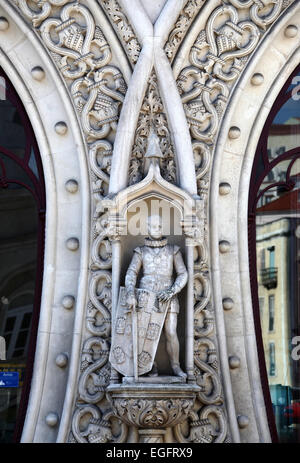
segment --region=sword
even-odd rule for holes
[[[132,326],[133,346],[133,360],[134,378],[135,382],[138,382],[138,320],[136,308],[135,304],[132,309]]]

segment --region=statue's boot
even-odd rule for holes
[[[153,366],[151,370],[148,374],[148,376],[152,377],[156,377],[158,376],[158,372],[157,365],[154,361]]]
[[[183,378],[187,378],[187,374],[183,372],[183,370],[181,369],[179,364],[174,364],[173,366],[172,364],[172,369],[175,376],[178,376]]]

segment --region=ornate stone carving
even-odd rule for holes
[[[153,429],[171,427],[185,420],[190,410],[193,405],[193,401],[186,399],[157,399],[127,399],[122,398],[113,400],[113,407],[117,416],[121,417],[122,420],[129,425],[137,427]]]
[[[119,385],[115,384],[108,387],[107,394],[113,409],[114,414],[124,423],[139,429],[140,439],[141,443],[149,440],[150,435],[157,438],[159,442],[163,442],[163,436],[167,428],[172,428],[177,431],[179,437],[181,430],[180,425],[188,419],[193,410],[196,394],[199,388],[194,385],[181,384],[173,385],[159,385],[147,384],[143,385],[142,398],[140,385]],[[146,434],[148,436],[145,441]]]
[[[129,184],[131,185],[140,181],[144,176],[144,168],[145,156],[148,145],[148,141],[151,131],[154,131],[159,140],[159,145],[162,155],[160,162],[161,173],[163,178],[172,183],[176,183],[176,163],[174,154],[174,150],[162,101],[159,93],[157,79],[155,72],[153,71],[149,79],[148,86],[141,109],[137,126],[130,164],[129,171]]]
[[[86,317],[86,331],[81,358],[81,365],[78,389],[78,400],[73,419],[71,441],[84,442],[94,442],[123,441],[125,437],[124,424],[119,437],[114,437],[107,419],[102,414],[99,403],[105,400],[105,390],[109,382],[110,368],[108,361],[109,346],[108,342],[111,326],[111,244],[109,239],[105,214],[101,213],[101,201],[107,194],[108,190],[113,142],[121,108],[126,90],[126,86],[122,74],[119,69],[111,65],[112,53],[105,37],[88,7],[81,4],[77,1],[63,0],[36,1],[32,0],[18,0],[17,4],[26,17],[31,20],[49,51],[69,89],[82,125],[88,148],[93,196],[93,231],[91,271],[89,289],[89,298]],[[81,431],[83,423],[88,422],[84,432]],[[115,2],[102,2],[106,6]],[[133,50],[134,39],[130,40]]]
[[[70,433],[69,442],[78,443],[76,442],[85,443],[122,443],[126,441],[128,430],[126,424],[120,421],[116,421],[118,426],[114,426],[114,432],[112,424],[116,420],[111,410],[102,414],[98,407],[94,405],[89,405],[83,404],[78,406],[75,412],[72,425],[72,432]],[[116,427],[118,428],[117,435],[115,435],[115,431]]]
[[[119,4],[116,0],[101,0],[101,5],[105,10],[114,28],[120,37],[127,53],[128,57],[132,64],[135,64],[139,56],[141,49],[140,45],[128,20],[126,16],[122,11]]]
[[[107,363],[109,348],[106,340],[99,337],[98,335],[87,340],[83,346],[81,364],[81,374],[79,382],[79,398],[85,402],[94,404],[99,402],[103,398],[107,384],[108,386],[110,375],[110,371],[109,367],[103,368]]]
[[[69,442],[126,442],[127,424],[149,428],[173,426],[177,442],[228,442],[226,418],[223,405],[221,378],[219,368],[214,316],[210,293],[210,287],[207,227],[207,209],[211,158],[219,124],[232,88],[267,27],[273,23],[283,9],[290,4],[291,0],[225,0],[209,14],[205,29],[201,30],[190,52],[190,64],[180,73],[177,84],[190,128],[193,143],[198,192],[205,206],[198,212],[204,226],[185,231],[195,245],[194,304],[194,367],[197,385],[197,408],[193,399],[175,397],[161,400],[156,397],[115,399],[115,411],[102,412],[108,408],[105,396],[111,372],[108,357],[111,328],[112,283],[111,278],[112,256],[111,243],[119,234],[119,229],[107,221],[107,214],[102,212],[102,200],[107,196],[114,136],[126,88],[121,72],[111,64],[112,52],[102,31],[96,23],[91,11],[77,1],[63,0],[13,0],[36,29],[55,62],[69,89],[81,121],[88,148],[93,196],[93,216],[91,272],[86,320],[86,331],[83,344],[77,400]],[[150,78],[138,123],[129,174],[131,185],[139,182],[144,177],[144,159],[151,130],[159,137],[159,144],[163,157],[160,162],[162,177],[172,183],[176,183],[176,165],[170,132],[154,72]],[[137,61],[141,48],[129,23],[116,0],[103,0],[98,4],[105,12],[120,37],[132,65]],[[165,45],[165,51],[171,63],[188,29],[196,18],[204,0],[189,0],[185,5]],[[117,330],[124,330],[123,320],[119,319]],[[120,349],[115,355],[121,363],[123,355]],[[180,424],[183,420],[188,423],[187,436],[185,426]],[[116,419],[115,414],[124,418],[122,423]],[[149,336],[154,337],[156,331],[154,326]],[[145,351],[139,360],[146,358]]]
[[[226,421],[223,411],[218,407],[214,405],[204,406],[200,411],[191,410],[188,417],[189,425],[189,432],[188,436],[183,433],[181,424],[178,424],[174,429],[174,433],[178,442],[183,443],[213,443],[228,442],[231,440],[226,437],[227,428]]]
[[[111,59],[111,52],[106,40],[100,28],[95,25],[93,17],[87,8],[75,2],[67,5],[63,7],[60,13],[60,18],[54,18],[48,19],[41,24],[40,29],[41,35],[44,42],[51,52],[54,59],[61,72],[66,78],[75,79],[83,76],[89,71],[96,70],[108,64]]]
[[[81,115],[82,125],[88,140],[89,141],[99,140],[107,137],[111,130],[116,130],[116,127],[119,115],[119,107],[123,101],[126,90],[126,86],[122,75],[118,69],[112,66],[104,66],[104,67],[89,74],[89,76],[76,80],[72,85],[71,90],[77,110]],[[98,142],[90,146],[91,162],[93,171],[102,181],[107,182],[109,176],[110,162],[107,158],[111,151],[111,145],[107,142]]]
[[[191,132],[192,137],[196,140],[205,144],[201,148],[203,153],[207,150],[214,140],[222,114],[226,105],[230,90],[242,71],[249,57],[256,47],[261,37],[261,30],[273,23],[282,10],[283,4],[282,0],[278,1],[272,0],[257,1],[251,0],[232,0],[223,3],[212,11],[206,23],[206,28],[200,31],[190,51],[189,58],[191,65],[182,70],[177,80],[178,88],[182,96],[182,100]],[[245,11],[248,11],[249,19],[245,20]]]
[[[22,12],[28,19],[32,21],[34,27],[38,27],[41,23],[51,15],[54,7],[62,7],[68,3],[69,3],[69,0],[48,0],[42,1],[36,0],[14,0],[17,5],[18,5]]]
[[[169,35],[167,43],[165,45],[164,49],[171,63],[188,29],[204,3],[204,0],[192,0],[187,2],[186,6],[183,9],[174,26],[174,27]]]
[[[113,144],[111,140],[116,129],[120,111],[126,91],[126,85],[119,69],[109,64],[112,58],[111,50],[103,33],[99,26],[95,24],[94,18],[88,7],[81,5],[78,1],[62,0],[52,0],[40,2],[35,0],[15,0],[22,12],[33,24],[40,34],[45,45],[49,50],[53,59],[69,87],[77,111],[81,119],[82,125],[89,147],[89,155],[92,174],[93,190],[97,214],[97,203],[108,193],[108,188]]]

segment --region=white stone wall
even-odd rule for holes
[[[96,314],[101,315],[104,324],[109,322],[109,302],[102,302],[111,282],[110,246],[98,207],[107,193],[114,194],[127,187],[133,146],[136,142],[137,125],[152,71],[156,73],[158,94],[170,136],[168,142],[173,149],[179,187],[194,196],[199,195],[205,204],[199,233],[202,237],[195,248],[199,259],[195,271],[206,283],[203,309],[210,307],[213,321],[208,335],[199,335],[198,341],[207,347],[207,359],[201,363],[195,354],[199,380],[207,370],[214,385],[215,403],[203,394],[202,399],[219,420],[219,433],[215,440],[239,442],[269,442],[270,438],[260,380],[250,291],[247,236],[248,190],[253,159],[263,124],[278,93],[299,60],[299,4],[291,1],[266,2],[265,9],[253,1],[229,1],[173,0],[149,2],[136,0],[82,0],[79,4],[66,0],[48,0],[42,5],[26,0],[0,0],[0,64],[8,75],[25,105],[38,141],[45,175],[47,202],[46,245],[40,322],[31,394],[22,438],[23,442],[88,441],[79,428],[79,423],[91,426],[90,416],[101,422],[105,413],[86,391],[85,378],[86,346],[101,342],[105,352],[109,331],[103,328],[104,338],[97,337]],[[66,41],[60,47],[52,38],[52,27],[64,32],[63,23],[73,17],[79,26],[88,26],[89,36],[80,49]],[[111,118],[95,109],[99,81],[108,78],[109,90],[103,83]],[[217,43],[216,32],[225,40],[223,28],[231,26],[241,38],[239,45]],[[127,435],[124,429],[114,434],[113,441],[126,441]],[[100,372],[92,353],[88,360],[90,371]],[[99,258],[100,245],[107,250],[105,258]],[[214,352],[213,368],[209,363],[209,350]]]

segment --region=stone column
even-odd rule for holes
[[[188,383],[195,383],[196,381],[194,374],[194,240],[188,237],[187,236],[185,241],[186,249],[186,257],[188,274],[187,293],[186,316],[186,324],[185,335],[186,339],[185,352],[185,361],[186,365],[187,379]]]
[[[111,321],[111,334],[113,338],[113,331],[115,324],[115,316],[117,308],[119,292],[120,284],[121,260],[121,239],[120,235],[116,235],[111,237],[112,251],[112,298]],[[110,383],[119,383],[119,373],[113,368],[111,368],[111,378]]]

